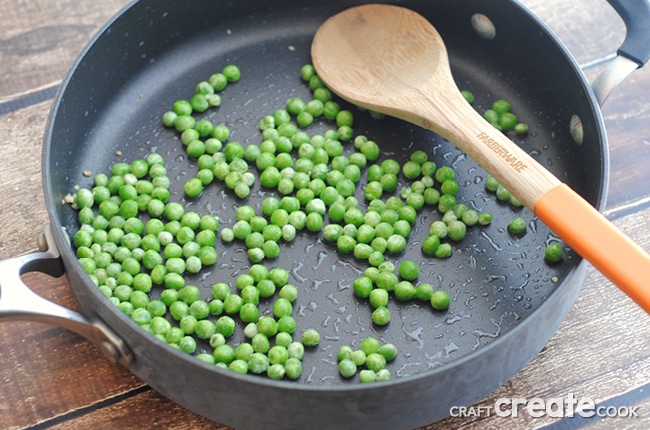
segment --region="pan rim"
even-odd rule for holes
[[[42,157],[43,175],[42,175],[46,206],[50,221],[56,220],[55,227],[53,233],[60,250],[65,256],[64,261],[76,261],[75,257],[70,246],[64,246],[69,240],[57,215],[55,205],[55,199],[51,193],[52,187],[51,177],[45,173],[51,171],[49,150],[52,145],[52,134],[57,110],[61,108],[68,85],[76,69],[100,37],[105,34],[106,30],[137,4],[140,0],[133,0],[119,11],[97,31],[76,58],[62,82],[53,101],[46,125],[44,136],[44,143]],[[566,59],[570,61],[578,77],[582,79],[584,87],[589,90],[588,98],[598,118],[602,123],[602,116],[598,105],[584,75],[571,54],[559,38],[535,15],[528,9],[517,1],[507,0],[529,15],[531,19],[536,21],[540,27],[545,29],[548,35],[563,52]],[[609,171],[607,144],[606,139],[601,142],[604,146],[604,155],[603,184],[598,209],[602,210],[606,200]],[[478,351],[482,351],[494,344],[499,344],[501,338],[518,329],[522,323],[520,323],[510,331],[489,344],[463,356],[459,359],[445,364],[437,368],[418,373],[421,374],[436,373],[437,369],[447,370],[449,366],[466,358],[470,358]],[[581,258],[579,263],[571,269],[553,291],[553,295],[557,290],[562,289],[567,279],[571,279],[579,264],[585,263]],[[132,321],[116,308],[112,309],[109,302],[105,302],[107,308],[111,308],[111,312],[128,324],[135,325]],[[84,288],[90,290],[95,297],[102,300],[103,295],[93,287],[89,277]],[[65,268],[83,275],[81,268],[78,264]],[[193,357],[174,351],[184,358],[189,358],[191,362],[198,361]],[[537,311],[536,308],[526,319],[532,318]],[[321,386],[330,389],[335,386],[327,385]],[[172,350],[174,349],[161,342],[161,346],[165,346]],[[284,381],[271,381],[273,385]],[[604,130],[604,124],[600,124],[602,130]]]
[[[86,276],[86,282],[79,287],[92,296],[94,301],[101,301],[104,305],[101,311],[108,311],[131,329],[133,333],[164,351],[177,357],[187,364],[213,371],[216,367],[202,362],[194,357],[178,351],[147,333],[118,309],[110,304],[81,269],[70,246],[66,246],[69,239],[57,214],[55,198],[52,193],[52,187],[50,151],[54,143],[52,137],[57,111],[62,106],[67,88],[75,71],[99,38],[104,35],[107,29],[137,4],[139,0],[134,0],[123,8],[101,27],[76,58],[61,84],[53,101],[46,125],[43,142],[42,163],[42,179],[45,196],[45,203],[49,218],[53,226],[53,234],[66,266],[66,271],[72,271],[77,278]],[[596,119],[603,148],[603,176],[597,208],[602,211],[606,202],[609,180],[609,152],[603,118],[590,86],[574,58],[559,38],[536,16],[517,1],[506,0],[523,11],[542,28],[569,61],[582,83]],[[438,367],[420,372],[410,378],[397,378],[385,382],[386,387],[408,384],[415,380],[427,379],[456,367],[461,367],[489,351],[499,348],[513,336],[517,336],[531,324],[536,323],[535,315],[546,311],[553,302],[550,297],[541,304],[524,320],[492,342]],[[277,389],[283,389],[288,391],[333,392],[364,392],[368,390],[375,390],[376,386],[356,383],[328,385],[324,384],[305,384],[282,380],[276,381],[251,375],[240,375],[220,368],[217,373],[235,381],[247,383],[252,382]],[[558,320],[558,326],[562,323],[580,289],[585,276],[586,262],[581,259],[567,273],[551,292],[553,297],[569,288],[571,283],[577,283],[570,305]],[[537,355],[539,350],[531,357],[526,359],[526,363]],[[521,371],[521,367],[513,370],[513,375]],[[555,333],[557,327],[550,334],[551,338]],[[543,342],[542,348],[547,343],[548,339]]]

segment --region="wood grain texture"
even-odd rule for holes
[[[0,31],[0,73],[0,102],[25,93],[57,83],[62,79],[81,49],[106,21],[129,2],[125,0],[109,0],[97,2],[66,0],[49,1],[45,0],[37,0],[26,2],[2,1],[2,24]]]
[[[63,429],[112,428],[227,429],[178,406],[153,391],[119,365],[110,364],[97,349],[69,331],[36,323],[6,322],[0,332],[0,429],[19,429],[33,427]],[[541,398],[561,397],[571,393],[604,402],[620,400],[625,405],[639,405],[640,418],[591,420],[585,429],[650,429],[650,395],[636,392],[650,382],[650,336],[647,316],[592,268],[576,302],[562,326],[538,356],[502,388],[478,404],[491,406],[498,397]],[[0,0],[0,103],[60,82],[79,50],[99,27],[128,1],[122,0],[36,0],[30,1]],[[650,176],[650,120],[650,67],[636,72],[616,90],[602,109],[610,139],[612,174],[608,207],[618,226],[649,250],[650,246],[650,211],[648,207]],[[6,258],[35,248],[36,235],[47,221],[41,186],[40,157],[42,135],[51,101],[47,100],[0,115],[0,232],[0,258]],[[522,0],[556,32],[582,65],[608,57],[623,37],[621,23],[604,0]],[[528,417],[522,409],[518,420],[495,417],[447,419],[426,429],[516,429],[552,426],[558,419]],[[77,306],[65,280],[29,274],[24,279],[38,293],[70,308]],[[591,80],[599,67],[591,66],[586,73]]]
[[[538,0],[518,0],[522,4],[532,12],[555,33],[575,58],[578,64],[584,65],[599,61],[613,54],[622,42],[625,36],[625,29],[623,23],[614,10],[605,0],[574,0],[565,2]]]
[[[85,430],[91,428],[109,429],[124,428],[136,429],[187,430],[226,430],[230,428],[215,423],[174,404],[154,391],[149,390],[137,395],[107,406],[101,409],[48,426],[52,430]]]
[[[19,160],[15,162],[5,162],[0,170],[0,195],[4,196],[3,203],[0,207],[0,222],[3,232],[0,238],[0,258],[4,258],[34,249],[36,245],[35,225],[44,225],[48,220],[41,183],[41,157],[42,137],[47,116],[51,101],[47,101],[0,117],[0,150],[4,160]]]

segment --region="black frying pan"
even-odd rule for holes
[[[317,328],[322,336],[319,347],[306,353],[300,381],[278,381],[224,371],[171,348],[143,331],[106,300],[81,269],[67,239],[79,228],[74,210],[60,201],[77,186],[91,186],[83,171],[108,172],[112,163],[142,158],[153,151],[164,155],[172,185],[172,198],[195,211],[219,215],[222,227],[233,225],[235,207],[243,203],[219,185],[210,185],[199,199],[185,200],[181,184],[196,171],[196,164],[188,159],[176,133],[161,126],[161,116],[175,100],[190,97],[196,84],[232,62],[242,69],[242,80],[224,91],[222,107],[208,115],[214,122],[227,124],[233,132],[231,138],[246,145],[262,141],[257,122],[296,95],[308,99],[310,90],[300,81],[299,68],[308,61],[311,38],[321,23],[333,14],[361,1],[302,2],[298,1],[179,2],[155,0],[135,2],[110,21],[80,56],[55,99],[44,140],[43,166],[46,201],[51,220],[50,252],[21,258],[17,271],[37,269],[59,274],[62,262],[75,295],[94,326],[86,329],[84,318],[62,324],[86,335],[163,395],[200,414],[237,428],[413,428],[448,416],[450,407],[473,404],[503,384],[537,354],[559,326],[574,300],[584,278],[585,264],[568,249],[563,262],[551,266],[543,260],[544,247],[554,236],[526,210],[516,211],[485,193],[485,173],[453,146],[433,134],[389,117],[379,122],[357,111],[355,133],[369,135],[381,145],[385,156],[404,161],[414,149],[424,149],[437,164],[454,166],[462,187],[460,202],[493,213],[496,220],[488,227],[471,229],[448,260],[425,258],[418,247],[431,221],[441,217],[435,210],[423,209],[405,254],[390,257],[395,263],[407,258],[421,261],[422,279],[449,292],[453,303],[447,312],[437,312],[415,302],[389,304],[394,317],[386,328],[372,325],[369,304],[352,296],[351,283],[367,266],[351,257],[342,257],[316,234],[300,233],[295,242],[283,246],[279,259],[265,262],[268,267],[287,267],[300,294],[294,311],[300,329]],[[475,108],[485,110],[497,97],[512,101],[514,111],[532,128],[528,136],[514,138],[524,148],[599,209],[604,205],[608,176],[607,139],[597,103],[577,64],[547,28],[516,2],[487,0],[400,1],[431,20],[446,42],[457,84],[476,95]],[[396,344],[401,354],[390,366],[394,380],[373,385],[344,380],[337,373],[336,352],[341,345],[356,345],[368,335]],[[216,266],[191,279],[209,298],[212,283],[228,281],[250,265],[240,244],[216,244],[220,257]],[[498,30],[493,41],[479,36],[470,23],[477,12],[488,17]],[[504,226],[514,216],[523,216],[529,223],[528,233],[519,239],[509,235]],[[580,117],[584,135],[582,144],[577,144],[568,127],[572,116]],[[257,185],[245,203],[256,206],[267,193]],[[329,124],[315,124],[308,132],[322,134]],[[30,312],[13,312],[12,318],[35,317]]]

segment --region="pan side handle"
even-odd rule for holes
[[[650,58],[650,0],[607,0],[624,21],[627,31],[626,37],[623,43],[618,50],[617,54],[633,60],[640,67],[647,63]]]
[[[89,318],[79,313],[49,301],[33,292],[20,278],[21,274],[37,271],[56,277],[63,276],[64,270],[59,253],[54,243],[49,226],[47,226],[43,238],[43,243],[40,247],[47,250],[29,253],[13,258],[0,260],[0,322],[17,320],[38,322],[55,325],[68,329],[80,335],[99,347],[106,356],[112,361],[127,365],[132,362],[133,356],[126,343],[101,321],[95,318]]]
[[[617,51],[617,58],[593,81],[592,88],[598,102],[601,107],[613,89],[635,70],[645,65],[650,58],[650,0],[607,0],[622,19],[626,27],[626,36],[624,41]]]

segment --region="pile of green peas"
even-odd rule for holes
[[[397,357],[398,353],[396,346],[391,343],[386,343],[382,344],[378,339],[371,337],[367,337],[362,340],[359,349],[354,349],[347,345],[340,347],[337,353],[338,366],[340,375],[345,378],[352,378],[359,373],[359,381],[363,383],[391,380],[391,373],[385,366]]]
[[[310,65],[301,67],[301,76],[312,91],[313,99],[306,102],[296,96],[288,100],[285,107],[263,118],[259,124],[263,142],[239,150],[239,156],[251,155],[250,161],[255,160],[262,187],[278,191],[282,198],[267,198],[262,206],[262,211],[271,223],[287,230],[282,239],[292,240],[296,231],[304,229],[313,232],[321,232],[324,241],[335,245],[341,255],[352,255],[376,267],[384,261],[386,253],[398,255],[404,251],[419,210],[426,205],[437,207],[442,212],[456,207],[455,196],[459,189],[452,169],[445,166],[438,168],[421,149],[414,152],[403,166],[393,159],[378,160],[381,151],[377,143],[363,135],[354,136],[354,116],[352,112],[341,108]],[[335,122],[337,127],[319,135],[309,135],[306,130],[319,117]],[[368,209],[363,210],[355,194],[364,169],[368,179],[362,193]],[[437,254],[430,246],[424,249],[429,255],[444,257],[451,255],[451,245],[444,245]],[[249,257],[254,261],[269,257],[269,253],[254,247],[249,247]],[[224,229],[221,237],[227,241],[244,236]],[[355,145],[353,151],[349,156],[343,155],[343,143],[350,141]],[[476,214],[484,225],[489,223],[490,214]],[[474,211],[468,211],[466,218],[470,224]],[[461,240],[452,225],[452,237]],[[400,178],[408,182],[399,190]],[[243,232],[250,229],[241,222]]]
[[[454,242],[460,242],[465,236],[468,228],[476,225],[485,226],[492,222],[492,215],[488,212],[479,212],[473,209],[469,209],[465,204],[457,202],[455,197],[459,189],[453,169],[444,166],[435,171],[435,178],[438,183],[443,194],[439,196],[437,204],[438,211],[442,214],[442,219],[434,221],[429,225],[429,235],[422,242],[422,250],[424,254],[441,258],[449,258],[452,253],[452,245],[444,239],[449,239]]]
[[[368,261],[373,267],[383,263],[386,253],[397,255],[404,251],[419,210],[425,205],[436,206],[443,213],[456,207],[455,196],[459,189],[452,169],[445,166],[438,168],[424,151],[415,151],[403,166],[392,158],[379,162],[380,146],[363,135],[354,136],[354,116],[351,111],[343,109],[315,72],[313,66],[306,64],[300,70],[301,78],[308,84],[313,97],[309,102],[297,97],[290,98],[285,105],[258,121],[263,140],[258,144],[250,144],[245,148],[238,142],[225,142],[229,135],[223,132],[218,139],[213,135],[220,126],[213,127],[210,140],[219,142],[207,153],[188,153],[191,157],[198,156],[199,176],[208,179],[202,182],[192,178],[193,187],[185,187],[186,194],[196,198],[213,179],[221,180],[242,199],[247,198],[257,178],[262,188],[277,191],[281,198],[269,197],[264,200],[260,213],[250,206],[241,206],[234,226],[222,228],[221,239],[225,242],[240,241],[246,245],[249,260],[254,263],[278,257],[280,251],[279,240],[291,242],[299,231],[321,232],[325,241],[336,245],[339,253]],[[426,254],[443,258],[451,254],[451,245],[443,244],[439,250],[432,236],[425,243],[423,250]],[[334,122],[337,126],[321,134],[311,135],[305,130],[320,118]],[[368,181],[362,192],[369,207],[363,211],[355,195],[364,168]],[[196,127],[182,130],[181,140],[185,143],[196,140],[201,134]],[[456,223],[452,223],[450,236],[458,241],[462,238]],[[353,141],[354,151],[348,156],[344,155],[344,142]],[[225,88],[225,83],[240,80],[238,72],[235,79],[222,78],[223,86],[214,87],[215,92]],[[191,104],[196,95],[188,102],[179,99],[173,106]],[[476,214],[485,225],[490,214]],[[201,82],[196,87],[200,99],[202,88],[209,86]],[[401,177],[410,183],[397,190]],[[167,119],[163,115],[163,124],[179,128]],[[475,211],[469,211],[465,218],[469,224]],[[249,170],[255,165],[257,174]],[[457,212],[463,211],[463,205],[459,205]],[[201,140],[195,144],[202,148]]]
[[[238,142],[231,142],[230,147],[223,151],[224,144],[230,136],[230,130],[226,125],[220,124],[215,125],[207,118],[197,119],[196,115],[201,114],[212,108],[217,108],[221,106],[222,100],[220,93],[231,83],[239,82],[242,74],[237,65],[231,64],[224,67],[222,71],[211,75],[208,80],[199,82],[196,86],[194,94],[189,100],[181,99],[174,102],[171,110],[164,113],[162,117],[162,124],[169,128],[173,128],[177,131],[189,157],[197,160],[198,170],[196,176],[187,180],[184,185],[184,191],[187,196],[193,198],[199,197],[204,187],[212,183],[216,177],[221,180],[241,198],[247,197],[254,182],[254,177],[247,173],[248,165],[242,158],[233,156],[237,148]],[[228,172],[221,175],[223,168],[220,163],[228,163]]]
[[[356,297],[367,300],[373,309],[371,316],[373,323],[379,326],[385,326],[390,322],[391,314],[388,305],[391,295],[400,302],[405,302],[416,298],[421,301],[430,303],[433,309],[440,310],[448,309],[450,302],[449,294],[442,290],[435,291],[431,284],[424,282],[417,282],[420,272],[418,263],[412,260],[403,260],[397,268],[397,274],[395,265],[390,262],[384,262],[377,267],[369,267],[365,270],[363,275],[355,279],[353,283],[353,291]]]
[[[72,239],[80,265],[103,294],[121,310],[140,325],[153,332],[154,324],[157,328],[169,309],[169,303],[162,300],[151,300],[149,294],[156,285],[175,291],[193,290],[197,287],[186,286],[184,275],[200,272],[204,267],[214,265],[218,257],[215,245],[219,222],[218,217],[208,214],[202,216],[192,211],[186,211],[181,204],[170,201],[169,181],[162,156],[153,152],[145,159],[115,163],[111,169],[111,176],[101,173],[94,175],[92,188],[79,188],[73,198],[80,227]],[[194,352],[197,342],[185,335],[173,336],[169,343],[189,353]]]
[[[486,110],[483,114],[483,117],[496,129],[505,132],[513,132],[519,135],[524,135],[528,133],[528,125],[524,123],[519,122],[518,117],[511,111],[512,107],[508,101],[503,99],[499,99],[494,101],[491,108]],[[462,91],[463,95],[470,104],[474,101],[474,97],[472,93],[468,91]]]
[[[262,265],[253,265],[247,273],[241,274],[235,280],[236,293],[226,282],[213,285],[210,300],[201,299],[201,288],[186,283],[185,275],[199,272],[217,261],[216,238],[220,220],[212,215],[201,216],[193,211],[186,211],[180,203],[169,201],[169,181],[162,156],[151,153],[145,160],[113,164],[110,176],[100,173],[93,177],[93,189],[81,188],[76,191],[74,202],[80,227],[73,237],[79,263],[99,289],[108,299],[142,328],[173,347],[189,354],[195,354],[200,360],[241,373],[265,374],[272,379],[300,378],[304,348],[318,345],[320,337],[315,329],[304,330],[299,340],[292,339],[297,328],[292,312],[297,295],[296,287],[288,283],[289,275],[286,269],[276,268],[270,270]],[[225,342],[234,335],[237,319],[246,324],[245,336],[250,341],[233,346]],[[272,316],[260,316],[259,300],[276,296],[272,306]],[[197,351],[197,340],[206,340],[213,349],[212,353]],[[151,299],[150,294],[155,287],[160,291],[160,299]]]
[[[221,232],[221,238],[223,242],[228,243],[237,240],[246,245],[249,260],[253,263],[258,263],[266,258],[271,259],[276,258],[280,251],[279,241],[292,242],[296,236],[297,224],[299,229],[304,228],[304,222],[298,222],[298,213],[292,215],[296,206],[293,202],[284,199],[281,201],[273,197],[267,197],[262,205],[262,210],[267,216],[260,215],[251,205],[242,205],[236,209],[235,222],[232,227],[224,227]],[[293,225],[288,222],[294,220]],[[289,212],[286,208],[292,208]]]
[[[452,168],[434,164],[424,151],[414,151],[403,165],[392,159],[379,160],[381,150],[378,144],[364,135],[354,136],[354,114],[342,108],[309,64],[301,67],[301,77],[308,84],[314,98],[306,102],[296,96],[288,100],[285,106],[260,120],[261,143],[244,146],[231,140],[229,128],[194,116],[221,105],[221,91],[241,77],[238,67],[231,64],[198,85],[190,100],[179,100],[163,115],[162,124],[177,131],[189,157],[197,161],[198,173],[184,183],[185,196],[198,199],[206,186],[220,180],[241,199],[247,198],[257,180],[263,189],[278,191],[279,197],[266,197],[258,211],[248,204],[237,207],[234,225],[220,228],[218,217],[186,211],[180,203],[169,201],[169,182],[161,155],[151,153],[146,159],[112,165],[111,176],[96,174],[93,189],[79,189],[74,197],[81,227],[73,239],[80,263],[104,295],[145,330],[178,349],[197,356],[200,360],[241,373],[265,374],[272,379],[299,379],[305,347],[318,346],[321,337],[315,329],[304,330],[299,340],[294,340],[296,323],[291,314],[297,288],[288,282],[287,269],[268,269],[260,262],[279,257],[280,241],[291,242],[302,229],[319,234],[341,254],[369,262],[363,276],[354,281],[354,293],[361,298],[368,298],[374,309],[371,319],[375,325],[387,325],[391,316],[387,306],[389,293],[401,302],[416,298],[430,303],[433,309],[446,310],[451,302],[447,293],[423,282],[415,284],[420,272],[416,262],[407,259],[396,268],[385,256],[398,256],[404,251],[419,210],[426,206],[435,207],[443,218],[430,224],[429,235],[422,243],[423,254],[440,258],[450,257],[453,248],[445,239],[457,242],[464,238],[468,226],[487,225],[493,220],[490,213],[479,213],[455,201],[459,188]],[[241,241],[246,247],[252,270],[235,278],[235,293],[227,282],[213,285],[211,298],[201,299],[199,287],[185,284],[184,273],[195,274],[218,260],[214,242],[219,233],[223,242]],[[346,346],[339,353],[341,375],[351,377],[362,364],[368,367],[360,372],[362,382],[391,378],[389,372],[369,357],[378,351],[367,353],[363,364],[358,356],[352,373]],[[492,123],[503,131],[527,132],[524,124],[511,125],[510,104],[500,99],[490,110],[499,115]],[[521,208],[521,203],[491,177],[485,186],[501,200]],[[309,135],[306,130],[320,117],[337,125],[323,134]],[[244,323],[246,341],[236,345],[228,343],[237,325],[235,318]],[[562,247],[555,243],[548,246],[545,256],[550,263],[562,260]],[[276,295],[271,316],[260,316],[259,300]],[[363,210],[355,194],[364,170],[368,181],[362,192],[367,208]],[[197,351],[197,339],[208,341],[213,352]],[[160,299],[152,300],[149,294],[155,286],[161,288]],[[343,155],[345,142],[354,145],[351,155]]]
[[[204,310],[201,315],[204,319],[197,318],[191,311],[194,304],[187,306],[181,305],[181,315],[171,315],[184,328],[184,319],[189,319],[189,330],[203,339],[209,339],[209,343],[213,350],[212,354],[204,353],[198,354],[197,358],[208,363],[242,374],[250,373],[267,376],[271,379],[298,379],[302,373],[302,362],[305,352],[305,347],[316,347],[319,343],[321,337],[315,329],[307,329],[302,332],[299,339],[295,339],[297,328],[296,321],[293,316],[293,304],[297,298],[297,288],[288,282],[289,275],[286,269],[280,268],[269,269],[262,264],[253,264],[248,272],[238,275],[235,280],[235,292],[228,283],[222,282],[212,285],[212,298],[208,304],[197,297],[197,301]],[[235,345],[229,341],[235,333],[236,319],[245,324],[243,331],[245,340]],[[271,306],[271,315],[262,315],[259,308],[260,300],[275,297]],[[206,318],[209,316],[219,317],[214,322]],[[200,323],[205,326],[199,333]]]

